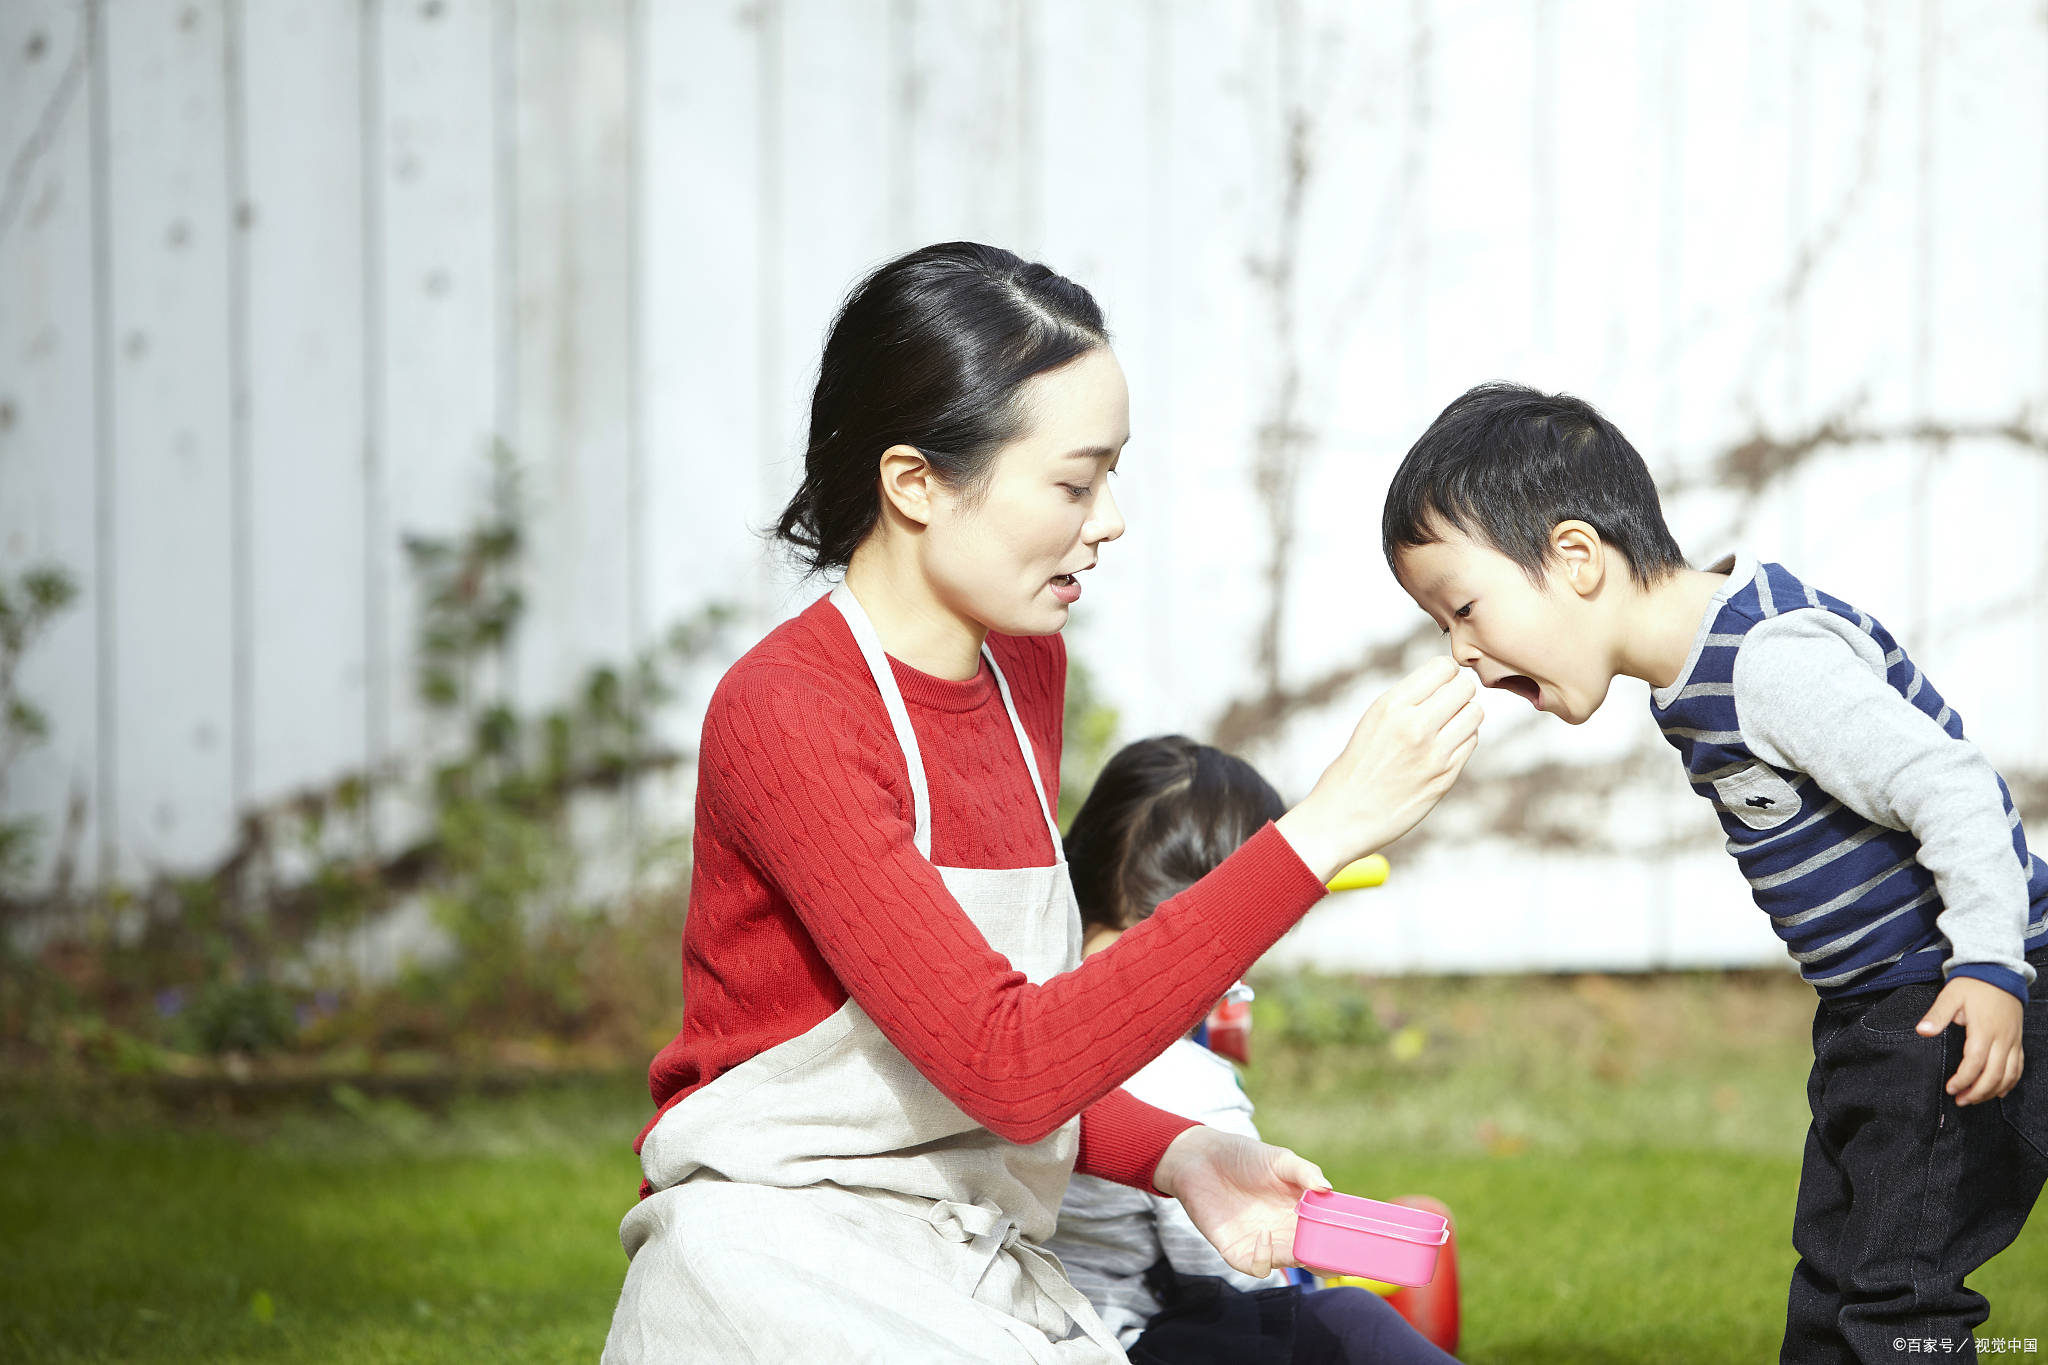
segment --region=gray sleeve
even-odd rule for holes
[[[1255,1139],[1260,1136],[1253,1121],[1251,1103],[1237,1083],[1234,1070],[1225,1065],[1182,1068],[1173,1073],[1174,1093],[1149,1099],[1167,1108],[1220,1130]],[[1166,1196],[1148,1195],[1154,1206],[1154,1226],[1163,1254],[1179,1273],[1221,1277],[1238,1289],[1250,1290],[1288,1283],[1285,1274],[1276,1272],[1262,1281],[1234,1269],[1197,1229],[1178,1200]]]
[[[1888,683],[1882,650],[1868,634],[1828,610],[1795,610],[1760,623],[1748,632],[1733,664],[1733,689],[1743,740],[1766,763],[1808,774],[1833,797],[1872,823],[1912,833],[1919,841],[1918,861],[1932,874],[1944,906],[1936,921],[1953,950],[1943,970],[1977,962],[2006,968],[2030,983],[2035,974],[2022,955],[2028,902],[2025,872],[2013,851],[2011,818],[2005,810],[1995,771],[1974,743],[1953,739]]]
[[[1284,1272],[1276,1271],[1264,1279],[1258,1279],[1234,1269],[1192,1223],[1179,1201],[1167,1197],[1152,1195],[1155,1205],[1155,1227],[1164,1255],[1176,1270],[1183,1274],[1216,1276],[1245,1291],[1287,1284]]]

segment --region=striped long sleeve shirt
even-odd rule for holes
[[[1732,854],[1805,978],[1824,996],[1844,996],[1958,975],[1978,977],[2025,999],[2033,974],[2025,955],[2048,943],[2048,863],[2029,853],[2022,824],[2004,780],[1965,735],[1962,719],[1883,626],[1865,613],[1803,583],[1783,567],[1739,555],[1713,569],[1730,577],[1704,613],[1689,659],[1676,681],[1652,694],[1652,716],[1683,759],[1693,789],[1716,806]]]

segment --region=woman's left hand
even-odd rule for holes
[[[1292,1265],[1297,1202],[1305,1191],[1331,1188],[1320,1169],[1289,1150],[1198,1124],[1174,1138],[1153,1174],[1155,1187],[1179,1200],[1198,1229],[1234,1269],[1263,1279],[1277,1266]]]

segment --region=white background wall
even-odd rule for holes
[[[23,673],[56,733],[12,774],[7,803],[59,825],[75,793],[86,865],[125,880],[218,857],[247,806],[420,748],[401,534],[457,530],[480,506],[487,447],[501,436],[528,466],[537,570],[513,686],[537,706],[712,598],[746,605],[738,647],[810,599],[754,537],[793,486],[810,370],[836,300],[873,263],[923,242],[971,236],[1047,260],[1097,292],[1133,384],[1134,438],[1120,479],[1131,532],[1105,555],[1069,637],[1135,736],[1172,728],[1207,735],[1231,706],[1268,691],[1257,659],[1275,514],[1252,491],[1262,422],[1299,433],[1277,448],[1295,485],[1274,670],[1284,704],[1249,708],[1248,753],[1299,794],[1394,666],[1439,645],[1385,573],[1375,538],[1381,492],[1409,441],[1463,387],[1498,376],[1581,392],[1619,421],[1667,482],[1673,528],[1699,563],[1741,542],[1887,620],[2011,776],[2048,770],[2048,20],[2021,0],[1687,3],[1431,0],[1382,5],[1070,0],[4,0],[0,36],[0,569],[59,560],[86,590]],[[1381,891],[1334,898],[1282,945],[1283,956],[1381,968],[1686,964],[1782,959],[1626,683],[1592,725],[1570,732],[1503,693],[1471,776]],[[1764,474],[1746,489],[1725,457],[1747,447]],[[665,719],[680,744],[698,721],[687,705]],[[688,792],[670,789],[656,818],[683,819]]]

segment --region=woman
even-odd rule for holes
[[[1118,943],[1080,967],[1079,922],[1054,823],[1065,659],[1058,635],[1101,548],[1124,530],[1109,479],[1129,435],[1126,388],[1095,301],[1079,285],[1001,250],[955,242],[889,261],[853,291],[828,336],[812,404],[804,477],[777,530],[814,570],[844,570],[843,583],[765,639],[728,671],[708,706],[700,755],[691,901],[683,946],[685,1020],[650,1072],[658,1112],[639,1144],[647,1196],[621,1224],[631,1262],[606,1348],[606,1360],[1120,1362],[1122,1351],[1042,1246],[1072,1169],[1174,1195],[1231,1264],[1260,1275],[1289,1257],[1294,1200],[1323,1177],[1295,1154],[1151,1110],[1115,1088],[1177,1037],[1320,896],[1329,874],[1410,829],[1453,782],[1477,740],[1476,688],[1445,659],[1431,661],[1376,702],[1310,796]]]

